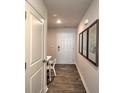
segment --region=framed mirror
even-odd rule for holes
[[[99,35],[98,37],[99,33],[99,27],[98,20],[96,20],[88,29],[88,58],[90,61],[91,62],[95,65],[98,66],[98,45]]]

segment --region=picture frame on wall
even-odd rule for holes
[[[87,31],[89,30],[85,30],[84,32],[83,30],[83,36],[82,37],[83,41],[82,48],[83,46],[83,51],[82,52],[83,56],[87,58]]]
[[[90,60],[88,61],[92,63],[96,66],[98,66],[99,60],[99,21],[97,18],[97,20],[92,23],[92,24],[79,34],[79,53],[88,60]]]
[[[88,61],[89,59],[91,63],[92,62],[94,65],[98,66],[98,55],[99,57],[98,53],[99,47],[98,48],[99,43],[98,45],[99,41],[99,22],[97,19],[95,22],[88,27]]]
[[[83,43],[82,38],[82,31],[79,35],[79,53],[82,54],[82,41]]]

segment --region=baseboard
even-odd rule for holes
[[[81,78],[82,83],[83,83],[87,93],[90,93],[88,88],[83,77],[84,76],[82,76],[77,64],[76,65],[76,61],[75,64],[79,73],[79,74]]]

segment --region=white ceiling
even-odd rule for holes
[[[48,10],[48,27],[77,27],[81,20],[85,12],[89,6],[92,0],[44,0],[44,4],[45,3]],[[58,19],[59,19],[63,22],[61,24],[57,24],[56,21]],[[53,17],[54,14],[58,15],[55,17]]]

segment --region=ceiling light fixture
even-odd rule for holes
[[[59,19],[55,22],[59,24],[62,23],[61,20],[60,21]]]

